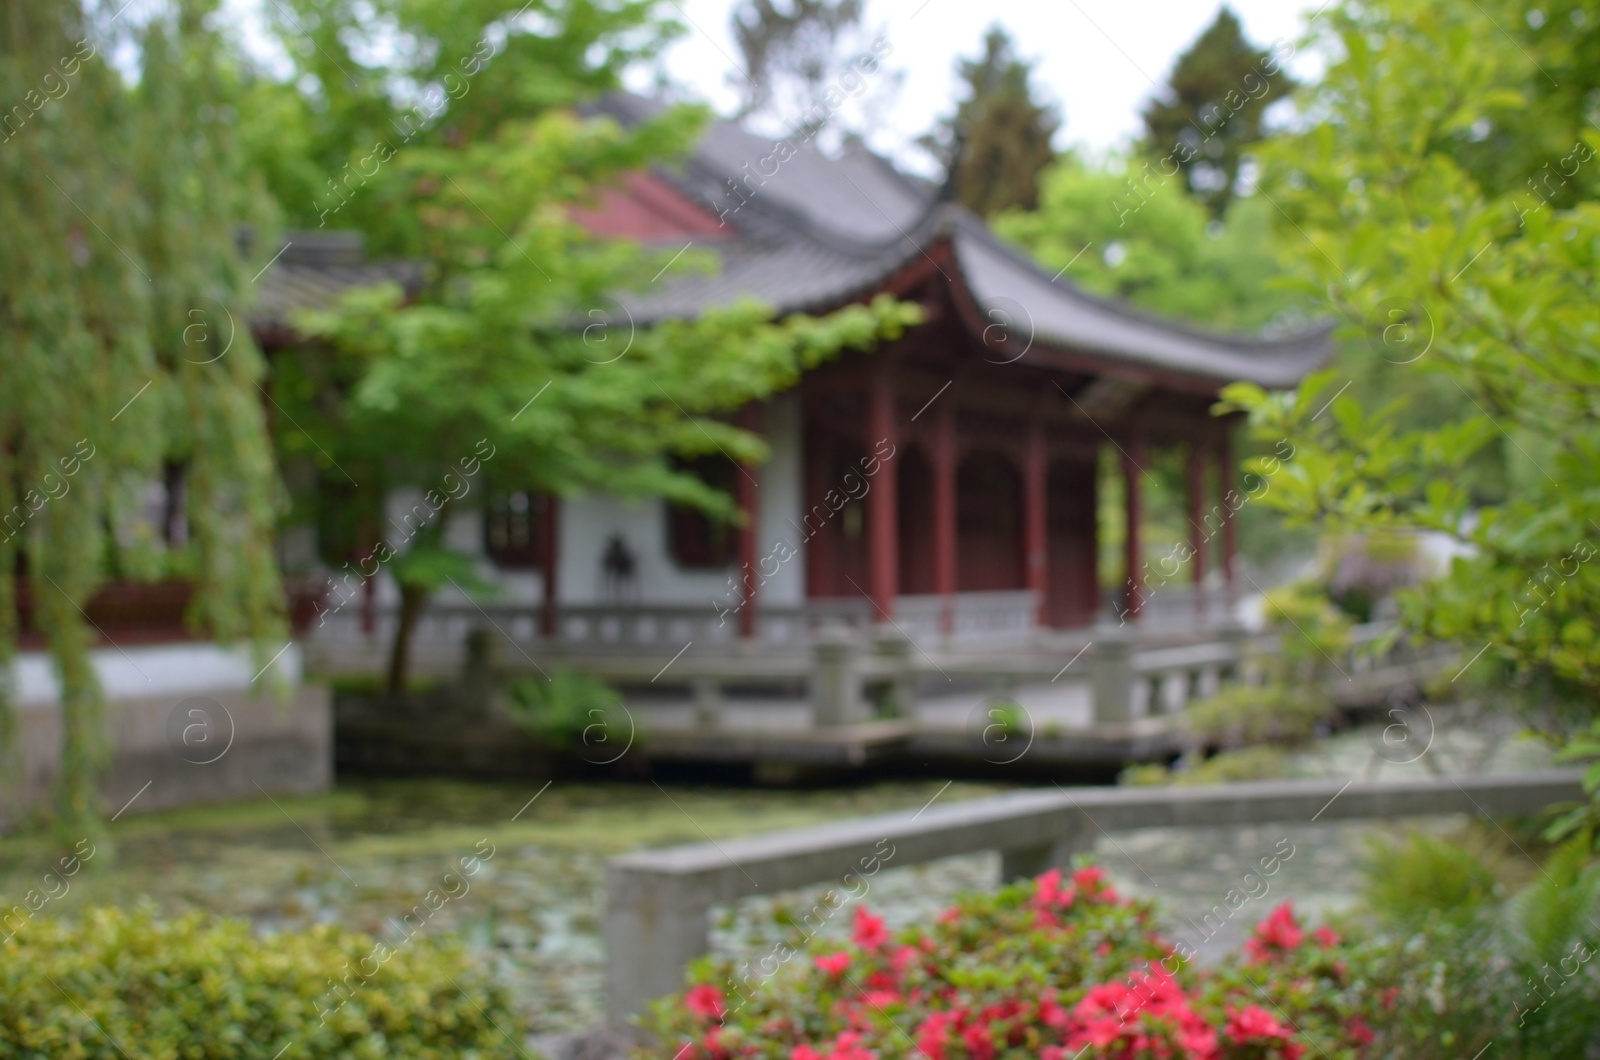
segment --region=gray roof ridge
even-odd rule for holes
[[[958,203],[945,203],[941,228],[948,228],[952,237],[958,229],[963,235],[983,242],[985,246],[1059,290],[1066,297],[1112,313],[1132,322],[1151,326],[1192,339],[1243,351],[1280,352],[1322,345],[1337,322],[1329,319],[1281,336],[1213,329],[1139,308],[1123,300],[1090,292],[1058,274],[1051,276],[1024,251],[996,235],[983,220]]]
[[[830,251],[859,260],[869,260],[882,257],[905,239],[904,234],[877,239],[858,239],[819,224],[798,208],[781,202],[774,196],[753,195],[738,211],[742,213],[748,210],[761,219],[777,225],[788,235],[803,238]],[[675,166],[659,165],[653,169],[655,175],[692,200],[715,209],[715,204],[706,202],[696,187],[673,172]],[[728,175],[696,154],[691,154],[676,165],[694,170],[700,177],[715,181],[722,181]],[[914,232],[925,227],[937,210],[937,202],[930,204],[908,231]],[[741,236],[754,242],[772,242],[772,238],[738,227],[736,222],[730,222]],[[873,158],[881,165],[889,165],[874,154]]]

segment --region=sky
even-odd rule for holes
[[[1164,84],[1178,55],[1212,22],[1222,4],[1216,0],[867,0],[865,23],[881,30],[893,49],[885,65],[904,72],[898,93],[868,133],[872,146],[914,168],[921,168],[911,142],[953,108],[960,94],[955,70],[959,58],[978,55],[987,25],[997,22],[1010,32],[1024,58],[1036,61],[1036,84],[1060,107],[1065,119],[1056,147],[1079,145],[1099,154],[1127,143],[1140,129],[1139,111],[1158,85]],[[735,0],[668,0],[690,31],[665,57],[670,76],[725,113],[738,104],[737,84],[743,80],[729,28],[729,15]],[[1251,41],[1266,47],[1279,37],[1295,42],[1318,4],[1294,0],[1231,0]],[[1316,70],[1314,57],[1301,53],[1286,64],[1296,77]]]
[[[955,69],[960,58],[978,55],[987,26],[997,22],[1010,33],[1022,57],[1035,62],[1035,84],[1065,117],[1055,147],[1080,147],[1099,155],[1126,145],[1140,132],[1140,110],[1158,86],[1164,84],[1177,58],[1216,17],[1220,0],[866,0],[864,23],[890,45],[884,69],[900,76],[898,88],[881,97],[881,109],[870,117],[852,115],[873,148],[911,170],[931,176],[932,162],[913,141],[953,109],[961,94]],[[687,30],[663,58],[668,78],[689,97],[707,102],[726,115],[736,110],[744,77],[728,25],[736,0],[665,0],[661,12],[678,17]],[[1251,41],[1266,48],[1281,38],[1294,43],[1303,33],[1308,15],[1326,5],[1326,0],[1229,0]],[[262,6],[274,0],[224,0],[225,17],[240,29],[246,46],[273,67],[278,48],[263,29]],[[1314,78],[1320,66],[1315,56],[1301,51],[1284,63],[1293,77]],[[629,87],[650,92],[652,74],[638,70]],[[880,78],[867,97],[893,80]]]

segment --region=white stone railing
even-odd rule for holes
[[[710,908],[758,893],[767,894],[819,882],[841,880],[869,865],[903,867],[961,854],[1000,850],[1003,883],[1063,864],[1102,833],[1148,828],[1236,826],[1266,823],[1455,814],[1503,816],[1536,812],[1553,803],[1584,798],[1578,770],[1539,774],[1449,777],[1340,784],[1339,780],[1251,783],[1189,788],[1090,788],[1026,791],[813,827],[634,853],[613,859],[607,867],[605,920],[607,1016],[619,1028],[654,999],[682,989],[685,965],[708,951]]]

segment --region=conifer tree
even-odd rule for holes
[[[984,40],[984,53],[978,60],[962,60],[959,73],[969,92],[954,114],[921,141],[946,167],[946,194],[985,218],[1012,208],[1033,209],[1037,203],[1040,173],[1055,157],[1050,143],[1061,122],[1055,108],[1037,100],[1031,83],[1032,65],[1016,56],[1014,42],[1000,26],[991,26]]]
[[[1263,112],[1275,101],[1288,95],[1296,85],[1281,69],[1281,55],[1246,41],[1238,17],[1224,4],[1214,21],[1177,61],[1167,86],[1143,111],[1146,150],[1179,166],[1189,191],[1205,203],[1214,218],[1221,218],[1235,195],[1241,164],[1251,145],[1263,139]]]

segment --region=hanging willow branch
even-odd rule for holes
[[[61,678],[62,729],[57,811],[64,825],[91,824],[98,816],[97,774],[104,761],[101,690],[89,655],[96,636],[83,609],[119,562],[130,515],[117,499],[159,475],[163,462],[188,463],[187,513],[194,543],[186,565],[168,556],[167,570],[188,566],[196,583],[190,620],[224,639],[250,638],[259,644],[282,635],[283,595],[273,560],[271,532],[278,492],[257,384],[263,364],[246,331],[234,231],[246,212],[225,118],[228,89],[217,64],[219,48],[201,23],[211,4],[181,0],[135,33],[143,62],[137,88],[131,88],[99,58],[106,47],[77,4],[48,0],[13,0],[0,17],[0,106],[23,103],[0,120],[0,271],[0,628],[0,668],[9,669],[18,638],[17,601],[24,588]],[[15,729],[7,687],[0,683],[0,742],[13,746]],[[109,13],[91,10],[88,18],[109,23]],[[216,358],[230,330],[232,345]],[[218,341],[197,346],[201,333]]]

